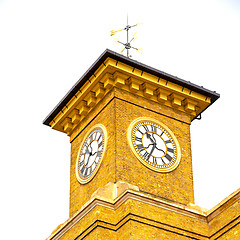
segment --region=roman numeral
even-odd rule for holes
[[[141,131],[138,127],[137,131],[141,133],[143,136],[143,132],[141,132]]]
[[[171,143],[171,142],[172,141],[168,140],[165,142],[166,144]]]
[[[150,156],[151,155],[147,152],[145,152],[143,156],[148,160],[149,160]]]
[[[142,139],[140,138],[135,136],[135,141],[140,141],[141,143]]]
[[[167,148],[167,151],[173,153],[173,149],[171,148]]]
[[[85,154],[89,154],[89,148],[87,148]]]
[[[83,161],[81,161],[80,163],[79,161],[78,168],[78,172],[82,171],[81,170],[81,166],[83,165]]]
[[[146,126],[148,125],[143,125],[144,128],[146,132],[149,131],[148,127]]]
[[[157,130],[156,126],[151,125],[151,128],[153,132],[157,132]]]
[[[165,164],[166,164],[162,158],[161,159],[164,165]]]
[[[98,151],[97,153],[97,157],[100,157],[101,155],[101,151]]]
[[[82,174],[83,176],[84,174],[83,173],[85,170],[85,166],[83,166],[81,170],[80,170]]]
[[[144,149],[143,145],[142,144],[138,144],[137,147],[139,150],[139,151],[143,151]]]
[[[90,141],[94,140],[93,139],[93,134],[91,134],[90,137]]]
[[[98,148],[100,148],[102,146],[103,142],[102,141],[98,144]]]
[[[170,155],[166,154],[165,157],[168,159],[169,163],[172,159],[172,157]]]
[[[85,171],[84,175],[86,175],[84,176],[88,175],[88,172],[89,168],[86,168]]]
[[[92,170],[93,172],[96,167],[97,165],[97,160],[95,160],[92,165],[91,168],[92,166]]]
[[[98,143],[101,137],[101,134],[100,134],[97,140]]]
[[[154,158],[152,155],[153,161],[154,162],[152,163],[157,164],[157,160],[155,156]]]

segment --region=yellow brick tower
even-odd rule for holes
[[[44,121],[45,125],[67,134],[70,138],[71,146],[70,203],[69,219],[55,230],[48,239],[54,240],[85,239],[117,239],[219,239],[240,239],[239,216],[239,202],[240,190],[234,193],[213,209],[207,212],[194,204],[193,179],[190,134],[190,123],[196,118],[207,108],[219,98],[219,94],[150,67],[107,49],[88,70]]]

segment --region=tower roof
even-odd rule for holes
[[[74,96],[79,90],[97,70],[104,62],[108,58],[110,58],[125,64],[139,70],[163,79],[170,82],[181,86],[195,92],[206,96],[212,100],[209,106],[217,100],[221,96],[215,92],[202,87],[190,82],[164,72],[149,66],[137,61],[124,56],[108,49],[106,49],[92,65],[82,76],[70,90],[56,106],[45,119],[42,123],[50,127],[50,123],[64,107]]]

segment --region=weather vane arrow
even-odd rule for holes
[[[127,41],[128,42],[124,43],[118,40],[116,42],[121,44],[125,47],[124,48],[121,52],[121,55],[126,48],[127,52],[127,57],[131,57],[131,55],[129,55],[129,51],[130,49],[134,49],[138,51],[140,51],[143,49],[133,47],[132,45],[131,47],[131,42],[135,40],[136,38],[136,31],[134,34],[131,40],[129,42],[129,30],[133,27],[135,27],[139,25],[141,23],[138,23],[134,25],[130,26],[128,23],[128,16],[127,19],[127,26],[125,28],[118,30],[112,30],[111,32],[111,36],[112,36],[121,31],[124,31],[124,29],[127,33]]]

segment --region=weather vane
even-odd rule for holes
[[[128,23],[128,15],[127,18],[127,26],[125,28],[118,30],[112,30],[111,32],[111,36],[115,35],[118,32],[125,30],[127,33],[127,41],[128,42],[124,43],[118,40],[116,40],[116,42],[122,44],[124,47],[122,51],[121,50],[121,55],[126,48],[127,52],[127,57],[131,57],[131,55],[129,55],[129,50],[131,49],[135,49],[136,51],[140,51],[143,49],[133,47],[132,45],[131,47],[131,42],[135,40],[136,38],[136,31],[134,34],[131,40],[129,42],[129,30],[133,27],[137,26],[141,23],[138,23],[134,25],[130,26]]]

